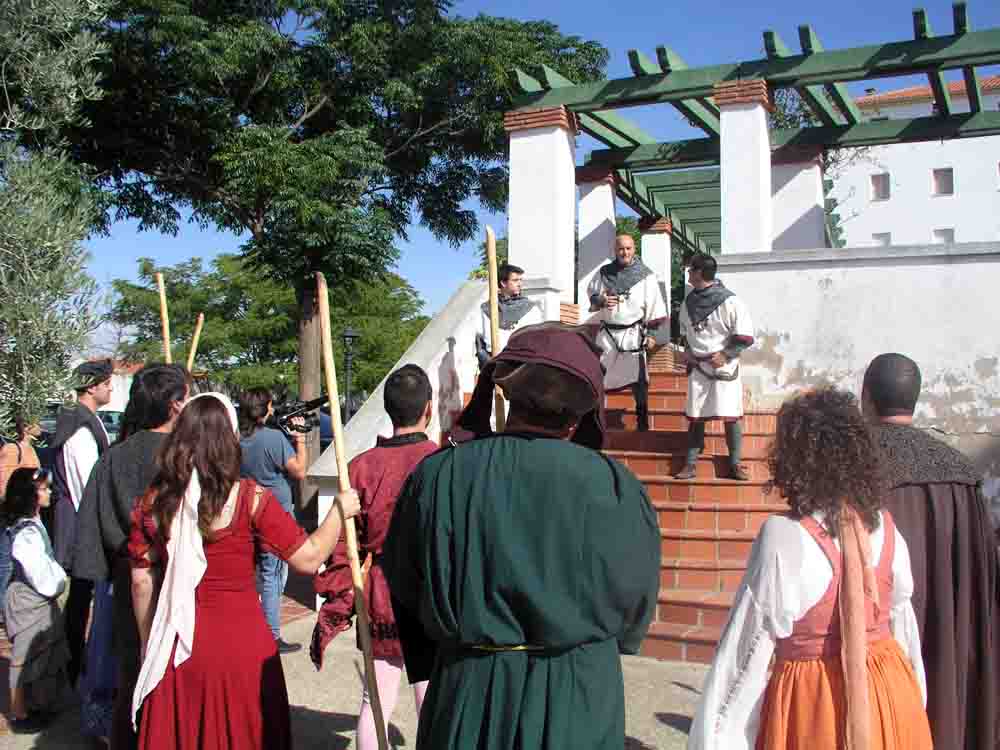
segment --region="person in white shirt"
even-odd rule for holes
[[[911,602],[914,586],[908,549],[889,512],[880,509],[883,498],[879,450],[852,394],[828,387],[810,391],[788,401],[781,407],[770,463],[774,486],[789,503],[790,513],[768,517],[756,539],[691,726],[687,750],[782,750],[807,747],[813,750],[930,750],[932,744],[925,704],[927,694],[918,628]]]
[[[543,322],[544,317],[540,306],[522,295],[524,268],[504,262],[498,269],[498,320],[499,350],[503,351],[512,333],[520,326],[530,325]],[[476,353],[480,368],[493,356],[498,353],[491,350],[491,326],[489,304],[488,300],[481,305],[480,327],[476,335]]]
[[[716,278],[716,260],[709,255],[700,253],[691,258],[688,268],[690,287],[679,314],[680,333],[686,340],[685,356],[688,373],[688,392],[685,412],[689,421],[688,448],[685,466],[674,477],[678,479],[693,479],[696,475],[696,462],[704,447],[706,420],[723,420],[730,463],[729,478],[744,481],[751,479],[748,473],[740,464],[742,441],[743,394],[739,357],[754,341],[754,330],[748,309],[739,298]]]
[[[70,590],[65,610],[66,630],[71,656],[68,674],[71,684],[75,684],[81,667],[86,633],[94,587],[93,582],[73,575],[73,556],[76,542],[77,512],[93,467],[109,445],[108,435],[96,412],[111,400],[113,365],[110,359],[83,362],[73,371],[73,382],[78,401],[72,408],[62,408],[58,417],[55,436],[50,447],[55,457],[53,477],[53,542],[56,560],[71,577]]]
[[[670,335],[669,317],[659,283],[655,275],[636,255],[635,243],[631,235],[618,235],[615,240],[614,251],[615,259],[601,268],[588,285],[590,312],[597,313],[592,320],[599,324],[596,340],[603,353],[600,361],[605,369],[605,391],[614,391],[630,386],[635,399],[638,431],[649,430],[647,354],[668,343]]]
[[[49,477],[45,469],[23,468],[14,471],[9,481],[3,509],[6,523],[5,535],[12,563],[11,579],[3,602],[7,633],[12,643],[9,678],[10,694],[11,729],[17,734],[34,734],[44,727],[52,710],[58,707],[66,685],[65,669],[70,659],[57,601],[67,584],[65,573],[54,557],[51,543],[38,512],[50,505]]]

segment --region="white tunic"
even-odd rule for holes
[[[36,517],[18,532],[13,541],[11,556],[19,564],[26,583],[43,597],[52,598],[61,593],[66,585],[66,573],[52,555],[50,547],[46,544],[45,535],[41,521]],[[0,608],[4,603],[0,602]]]
[[[706,419],[716,417],[741,417],[743,413],[743,396],[738,357],[716,370],[707,362],[691,363],[695,365],[688,379],[688,394],[685,414],[691,419]],[[696,327],[691,323],[686,304],[681,305],[679,317],[680,334],[687,339],[687,352],[697,358],[707,357],[724,349],[733,335],[753,337],[753,324],[746,306],[734,295],[727,299],[700,324]],[[736,375],[734,380],[716,380],[705,373],[714,373],[726,376]]]
[[[702,688],[702,695],[689,733],[688,750],[754,750],[759,727],[760,713],[769,677],[769,669],[777,639],[790,636],[794,626],[825,594],[832,580],[833,570],[823,550],[799,522],[785,516],[775,515],[766,521],[753,545],[746,572],[738,590],[711,669]],[[911,661],[926,704],[926,683],[917,624],[911,603],[913,580],[908,549],[899,529],[895,529],[895,550],[892,566],[894,580],[890,605],[890,627],[893,635]],[[870,536],[873,565],[877,565],[883,548],[884,522]],[[822,523],[822,515],[816,513],[815,518]]]
[[[640,380],[640,355],[646,336],[653,337],[658,345],[669,343],[670,329],[667,310],[656,274],[650,273],[630,289],[627,297],[619,297],[619,304],[613,309],[603,308],[598,311],[595,320],[614,325],[632,325],[625,329],[610,329],[602,325],[596,339],[603,352],[601,360],[605,370],[604,386],[608,390],[617,390]],[[596,273],[588,288],[588,297],[605,294],[606,290],[601,274]]]
[[[504,349],[512,334],[520,327],[545,322],[541,307],[536,302],[518,321],[511,329],[498,328],[500,352]],[[487,311],[481,311],[481,324],[479,332],[485,342],[489,351],[492,346],[490,317]],[[491,357],[495,354],[491,352]]]

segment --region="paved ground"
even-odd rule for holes
[[[339,635],[328,649],[325,670],[319,674],[309,661],[306,649],[283,658],[292,712],[292,726],[296,750],[344,750],[354,747],[354,735],[361,690],[362,663],[352,632]],[[676,750],[684,747],[691,716],[706,669],[697,665],[661,662],[638,657],[625,657],[624,662],[627,714],[626,750]],[[34,737],[10,736],[4,719],[0,719],[0,749],[7,750],[45,749],[88,750],[93,747],[79,737],[79,711],[72,709],[66,711],[52,727]],[[412,748],[415,740],[416,717],[411,693],[400,697],[398,708],[390,723],[390,742],[394,748]],[[314,620],[310,611],[286,597],[283,609],[283,637],[292,642],[308,644]],[[9,651],[5,640],[0,641],[0,707],[6,715],[8,699],[6,669]]]

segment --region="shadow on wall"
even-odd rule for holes
[[[463,400],[455,352],[456,340],[453,336],[447,339],[448,351],[443,355],[438,371],[438,391],[436,395],[438,414],[439,428],[442,435],[449,433],[455,421],[463,408]]]

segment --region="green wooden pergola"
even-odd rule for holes
[[[934,36],[924,9],[913,10],[913,39],[825,52],[815,31],[808,24],[798,27],[800,52],[793,53],[775,31],[763,31],[766,58],[690,69],[676,52],[664,46],[657,47],[654,61],[636,49],[628,51],[632,77],[576,84],[546,66],[531,74],[517,69],[514,76],[521,92],[515,109],[534,109],[564,106],[576,115],[579,128],[607,147],[589,153],[586,164],[606,166],[616,174],[616,196],[643,217],[668,219],[673,225],[673,239],[687,250],[718,251],[721,243],[721,201],[719,159],[720,111],[711,98],[717,83],[763,78],[772,89],[791,88],[799,94],[821,124],[817,127],[771,131],[771,143],[776,159],[794,160],[795,155],[818,155],[823,149],[879,145],[1000,134],[1000,112],[985,112],[976,66],[1000,64],[1000,28],[972,32],[965,1],[953,4],[953,34]],[[846,88],[845,82],[915,74],[926,75],[933,93],[936,115],[929,117],[866,122]],[[705,133],[704,137],[662,144],[614,110],[653,103],[667,103]],[[968,113],[955,112],[943,72],[961,69],[970,104]]]

